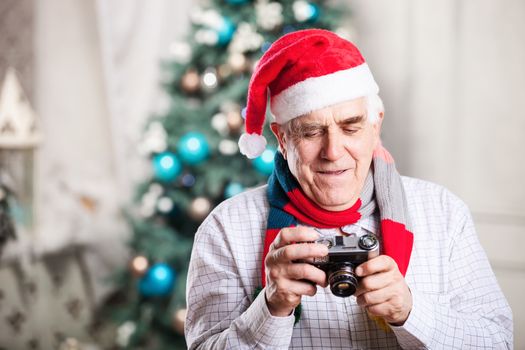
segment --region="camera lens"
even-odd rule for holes
[[[364,250],[371,250],[375,248],[378,244],[378,241],[375,235],[369,234],[367,234],[360,237],[358,243],[359,247]]]
[[[336,296],[343,297],[347,297],[353,295],[355,292],[358,284],[356,275],[355,275],[353,267],[350,263],[344,263],[336,265],[330,272],[328,279],[332,293]]]

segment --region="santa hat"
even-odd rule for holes
[[[250,158],[254,158],[262,154],[265,149],[266,141],[262,133],[265,118],[268,93],[270,93],[270,107],[277,123],[282,124],[292,119],[319,109],[357,98],[378,93],[379,89],[364,59],[358,49],[350,42],[327,30],[311,29],[293,32],[283,36],[273,43],[260,60],[251,78],[248,92],[245,127],[247,132],[239,138],[240,152]]]

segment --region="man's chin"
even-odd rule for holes
[[[357,199],[349,198],[340,198],[340,196],[328,197],[326,196],[316,201],[319,206],[324,209],[331,211],[340,211],[348,209],[354,205]]]

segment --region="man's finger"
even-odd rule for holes
[[[381,289],[367,292],[363,293],[356,297],[356,301],[359,306],[365,307],[378,304],[384,303],[388,301],[392,297],[393,289],[388,287]]]
[[[303,260],[311,258],[322,257],[326,256],[328,253],[328,249],[325,245],[316,243],[305,243],[303,244],[292,244],[282,247],[275,251],[274,255],[276,261],[281,262],[293,262],[299,260]]]
[[[275,284],[272,286],[267,286],[266,289],[269,290],[274,290],[274,295],[278,296],[280,303],[285,303],[289,304],[293,307],[300,302],[300,297],[303,295],[307,295],[311,296],[316,294],[317,288],[314,284],[308,281],[304,280],[288,280],[283,284]],[[272,296],[267,296],[270,298]]]
[[[356,297],[366,292],[381,289],[386,287],[390,284],[394,282],[394,272],[391,270],[374,274],[365,277],[360,280],[355,294]]]
[[[303,226],[282,228],[271,245],[273,249],[277,249],[293,243],[300,242],[310,242],[314,241],[319,237],[319,233],[312,228]]]
[[[303,281],[297,280],[296,281],[292,281],[289,286],[289,291],[297,295],[302,295],[313,296],[315,295],[317,291],[317,287],[313,284],[307,281]]]
[[[380,255],[359,265],[355,270],[356,276],[362,277],[370,275],[381,272],[385,272],[391,270],[397,270],[398,268],[396,262],[390,257],[386,255]]]
[[[291,279],[298,280],[305,280],[324,287],[326,286],[326,273],[318,268],[312,265],[305,263],[297,263],[291,265],[288,272]]]

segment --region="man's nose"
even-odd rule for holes
[[[328,160],[333,161],[337,160],[343,156],[344,152],[344,146],[342,138],[338,133],[334,132],[329,132],[325,135],[324,142],[322,153],[322,157]]]

